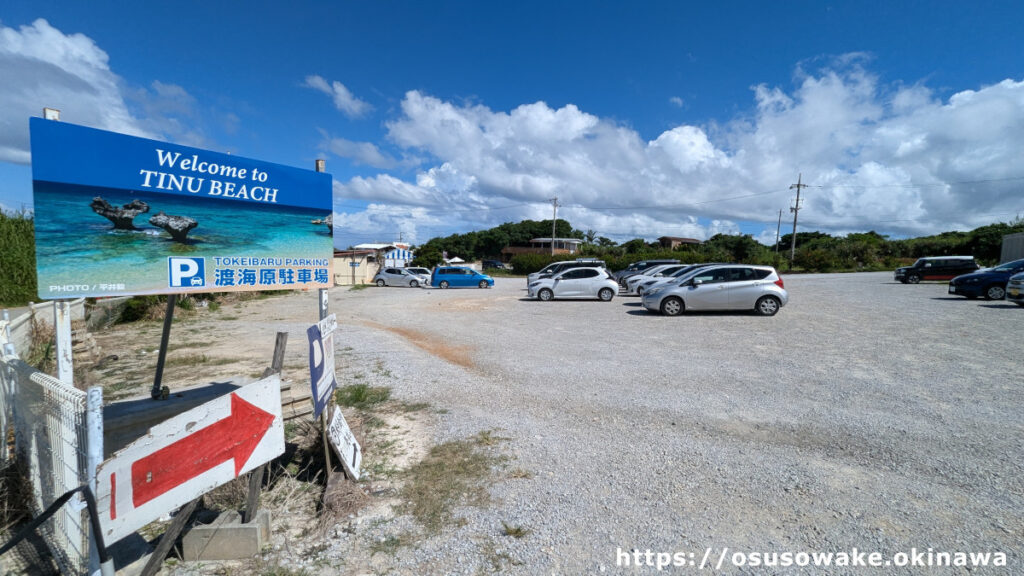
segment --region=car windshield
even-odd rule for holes
[[[1024,267],[1024,261],[1013,261],[1001,265],[994,268],[993,271],[1000,272],[1012,272]]]

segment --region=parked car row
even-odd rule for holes
[[[565,267],[549,275],[543,271],[528,281],[527,297],[543,300],[587,298],[611,301],[616,293],[642,293],[642,306],[650,311],[670,316],[680,315],[688,310],[704,311],[713,310],[752,310],[759,315],[772,316],[788,302],[788,294],[780,277],[773,267],[739,264],[691,264],[653,264],[643,269],[650,273],[645,275],[636,274],[640,267],[634,268],[632,276],[620,276],[620,281],[604,267],[579,265]],[[624,278],[628,287],[620,287]]]
[[[645,291],[642,296],[642,304],[645,309],[669,316],[679,315],[689,310],[698,311],[723,310],[752,310],[761,316],[773,316],[788,303],[788,293],[781,278],[773,267],[767,266],[736,264],[696,265],[688,272],[662,285],[653,287]]]
[[[392,267],[384,268],[374,276],[373,282],[378,286],[382,287],[386,286],[417,287],[429,286],[444,289],[452,287],[471,287],[486,288],[493,287],[494,281],[492,277],[467,267],[459,266],[443,266],[430,270],[420,267]]]
[[[937,280],[949,280],[948,293],[965,297],[969,299],[984,298],[991,300],[998,300],[1006,298],[1024,307],[1024,259],[1007,262],[991,268],[980,268],[972,256],[921,257],[911,266],[898,268],[894,272],[894,279],[905,284],[916,284],[922,281]]]

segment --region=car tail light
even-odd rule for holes
[[[785,289],[783,280],[780,276],[774,283],[776,285],[780,288]]]

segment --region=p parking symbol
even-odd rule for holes
[[[195,258],[171,257],[168,259],[169,273],[169,286],[174,287],[205,287],[205,258]]]

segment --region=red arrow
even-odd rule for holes
[[[228,417],[203,428],[133,463],[131,468],[134,507],[138,507],[191,479],[229,460],[234,459],[236,477],[273,422],[275,416],[231,393],[231,412]]]

